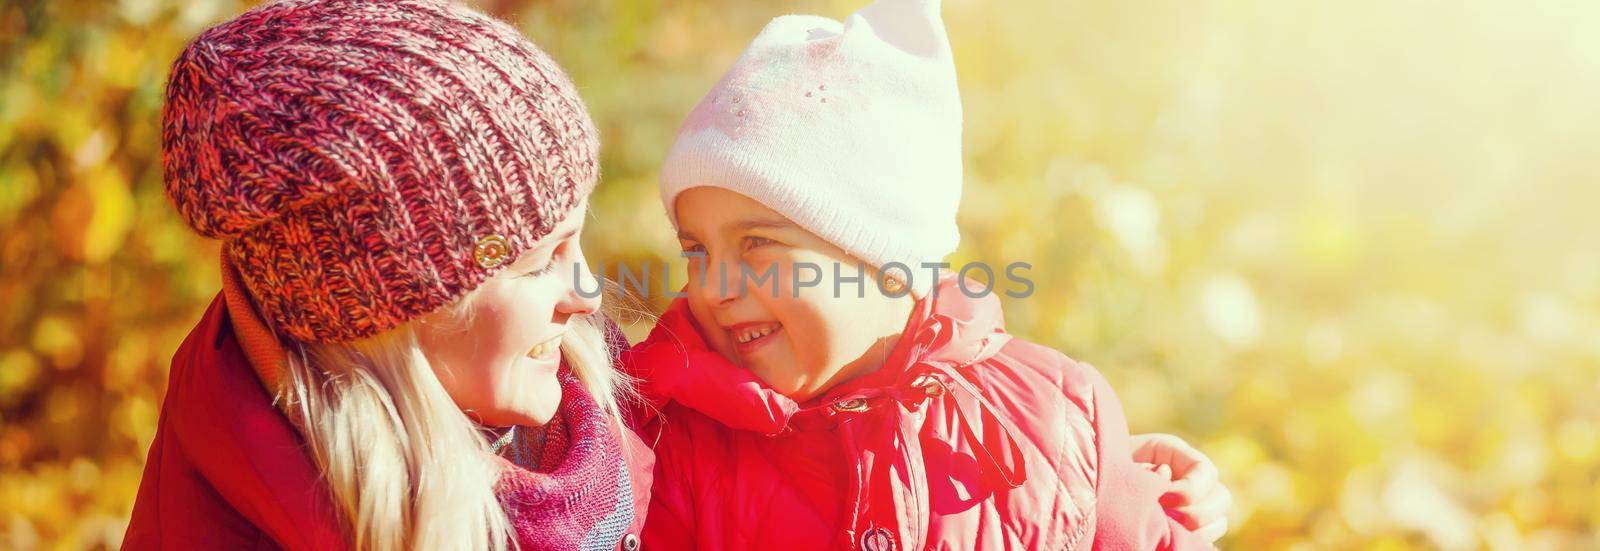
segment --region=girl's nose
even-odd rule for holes
[[[737,266],[731,266],[726,263],[708,260],[697,274],[691,274],[692,284],[705,302],[713,306],[725,305],[734,301],[742,295],[742,290],[739,285],[739,274]]]

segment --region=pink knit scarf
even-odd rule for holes
[[[614,549],[634,519],[632,484],[622,451],[618,422],[602,412],[595,400],[571,372],[564,368],[558,376],[563,392],[561,407],[551,422],[537,429],[514,427],[510,443],[498,451],[507,466],[496,490],[522,549],[577,550]]]

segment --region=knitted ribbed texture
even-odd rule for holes
[[[263,314],[278,332],[302,341],[342,342],[380,333],[449,303],[471,290],[552,229],[592,188],[598,177],[598,134],[571,82],[558,65],[508,25],[465,8],[433,0],[292,0],[267,3],[202,33],[184,50],[172,68],[164,114],[163,144],[166,190],[183,219],[203,235],[220,239]],[[503,263],[479,263],[473,253],[479,239],[501,235],[507,248]]]

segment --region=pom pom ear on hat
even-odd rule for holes
[[[174,63],[163,115],[163,161],[167,194],[184,220],[203,235],[224,239],[224,249],[266,320],[279,332],[301,341],[338,342],[374,335],[455,301],[552,229],[592,189],[598,176],[598,139],[587,111],[561,68],[509,26],[464,7],[436,0],[282,0],[262,5],[200,34]],[[478,242],[486,236],[499,236],[498,260],[484,265]]]
[[[870,27],[884,43],[901,49],[909,54],[931,58],[950,58],[948,37],[941,17],[941,2],[937,0],[880,0],[859,10],[854,16]]]
[[[664,162],[661,175],[662,200],[669,216],[676,225],[675,200],[684,189],[700,186],[720,186],[752,198],[877,268],[895,261],[913,269],[912,290],[921,297],[936,283],[921,265],[940,262],[960,242],[956,221],[962,185],[961,133],[962,113],[953,62],[937,1],[879,0],[840,22],[817,16],[783,16],[770,22],[688,116]]]

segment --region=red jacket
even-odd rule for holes
[[[175,354],[159,422],[122,549],[271,549],[320,550],[347,549],[350,545],[321,476],[296,428],[274,404],[263,382],[276,381],[283,352],[256,314],[228,266],[224,265],[224,289]],[[623,457],[630,471],[634,516],[627,534],[639,534],[649,498],[651,451],[629,431],[622,435],[632,441]]]
[[[647,439],[656,438],[657,468],[643,544],[652,549],[1201,549],[1211,548],[1167,516],[1158,500],[1170,483],[1132,462],[1127,425],[1116,396],[1098,372],[1051,349],[1007,336],[997,297],[967,298],[946,278],[935,300],[921,300],[884,367],[799,405],[707,348],[682,298],[666,312],[649,338],[624,356],[624,365],[641,378],[656,410],[641,415]]]

